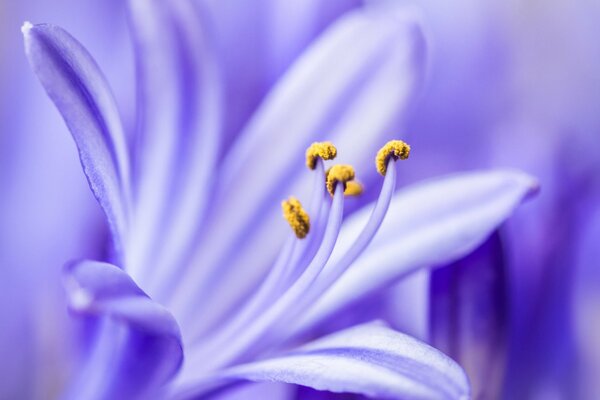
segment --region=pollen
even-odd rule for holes
[[[387,169],[387,164],[391,156],[395,160],[399,159],[404,160],[409,157],[410,150],[410,146],[404,142],[400,140],[392,140],[385,144],[378,152],[376,158],[376,164],[377,170],[381,175],[385,176]]]
[[[298,238],[301,239],[305,238],[309,232],[310,228],[310,219],[308,213],[304,209],[298,199],[294,197],[289,197],[288,200],[282,201],[282,205],[283,215]]]
[[[314,170],[316,166],[317,158],[320,158],[324,160],[330,160],[334,159],[337,155],[337,150],[335,146],[330,142],[315,142],[310,145],[306,151],[306,164],[309,169]]]
[[[349,181],[346,183],[346,187],[344,193],[345,196],[358,196],[362,194],[363,192],[363,187],[359,182],[355,181]]]
[[[326,186],[329,193],[333,196],[337,182],[343,183],[344,191],[347,191],[347,182],[354,180],[355,176],[355,172],[353,167],[349,165],[345,165],[337,164],[328,169],[326,173]]]

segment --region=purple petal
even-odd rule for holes
[[[341,393],[337,394],[335,393],[324,391],[320,391],[304,386],[297,386],[295,395],[292,399],[299,400],[365,400],[370,399],[364,395]]]
[[[242,128],[272,86],[309,44],[333,21],[345,12],[359,6],[361,2],[357,0],[329,0],[325,2],[317,0],[307,0],[296,2],[283,2],[268,0],[261,0],[249,2],[244,0],[205,0],[200,3],[206,7],[214,23],[216,43],[218,50],[226,84],[226,113],[224,143],[233,143]],[[222,148],[223,155],[229,148]]]
[[[136,234],[133,259],[130,266],[132,273],[148,288],[146,281],[150,272],[157,282],[163,278],[155,269],[173,270],[173,265],[195,238],[210,196],[218,150],[221,119],[221,82],[213,53],[210,48],[206,22],[190,1],[130,0],[131,24],[136,41],[139,96],[138,154],[140,163],[137,173]],[[150,262],[157,267],[149,271]]]
[[[49,24],[32,25],[26,22],[22,29],[24,37],[26,53],[32,68],[63,117],[77,145],[82,166],[92,191],[105,212],[114,238],[117,255],[120,255],[127,232],[127,213],[129,194],[129,161],[124,134],[114,99],[104,77],[95,62],[83,46],[61,28]]]
[[[149,298],[123,270],[111,264],[93,261],[82,261],[68,266],[65,272],[65,284],[69,305],[75,315],[101,317],[99,337],[92,354],[88,357],[86,365],[70,390],[70,397],[75,398],[104,398],[110,398],[116,396],[132,396],[150,392],[163,384],[177,372],[183,360],[183,353],[179,328],[173,317],[166,309]]]
[[[508,337],[508,297],[505,259],[499,234],[495,233],[492,237],[470,255],[449,266],[434,270],[431,275],[430,320],[431,339],[430,343],[450,356],[464,367],[471,380],[473,395],[478,398],[490,398],[500,392],[504,371],[506,344]]]
[[[600,207],[594,198],[592,206],[581,206],[583,216],[582,227],[580,239],[575,250],[574,265],[567,267],[574,269],[574,279],[572,312],[574,323],[573,328],[580,358],[581,368],[578,372],[578,377],[582,390],[583,398],[598,398],[600,394],[600,382],[597,377],[600,370],[600,317],[600,270],[599,262],[600,258],[600,246],[598,246],[598,238],[600,238]],[[567,334],[563,333],[568,330],[568,326],[560,329],[558,334],[564,334],[566,337],[557,337],[553,334],[553,345],[557,347],[564,346],[562,342],[567,340]]]
[[[513,211],[523,200],[537,190],[537,184],[530,176],[514,171],[492,171],[462,174],[418,184],[399,192],[393,200],[387,215],[378,233],[367,250],[321,299],[300,325],[305,328],[363,296],[387,286],[421,268],[447,264],[467,254],[488,237]],[[367,221],[370,211],[367,207],[347,219],[331,262],[340,258]]]
[[[204,387],[196,382],[181,382],[174,390],[179,396],[191,396],[209,388],[214,390],[217,385],[227,384],[242,379],[254,381],[271,381],[288,383],[311,387],[315,389],[341,393],[345,392],[363,394],[371,397],[395,399],[467,399],[469,394],[469,386],[467,378],[460,366],[442,353],[422,342],[377,323],[370,323],[345,330],[316,341],[278,357],[236,367],[223,371],[219,376],[220,382],[211,381]]]
[[[305,173],[303,156],[306,148],[313,140],[333,139],[337,143],[344,144],[357,171],[373,170],[374,146],[381,146],[382,135],[389,134],[392,121],[396,121],[415,92],[423,67],[423,39],[418,18],[405,9],[389,11],[367,8],[343,16],[331,27],[302,55],[271,92],[246,128],[235,147],[230,152],[223,167],[223,175],[213,215],[218,216],[207,221],[206,236],[197,251],[198,261],[204,267],[195,269],[178,292],[181,300],[198,291],[198,282],[207,282],[208,289],[222,287],[214,281],[223,278],[222,285],[227,288],[227,299],[215,298],[205,317],[210,320],[210,314],[223,315],[231,300],[240,300],[261,275],[286,235],[287,228],[279,216],[278,201],[290,193],[298,194],[301,199],[310,187],[310,174]],[[247,269],[247,261],[252,259],[254,276],[241,280],[234,274],[227,273],[226,269]],[[231,292],[240,293],[240,297],[230,296]],[[265,242],[273,244],[265,249]]]

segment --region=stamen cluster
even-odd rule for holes
[[[332,261],[331,257],[339,237],[344,213],[344,199],[347,191],[356,192],[363,188],[353,180],[355,176],[354,169],[348,165],[334,165],[325,173],[324,159],[319,156],[315,158],[313,174],[315,179],[313,193],[307,212],[296,198],[291,197],[282,202],[284,216],[294,231],[296,237],[290,237],[280,252],[259,290],[214,336],[213,340],[204,344],[200,352],[204,351],[199,359],[212,358],[212,364],[220,367],[246,361],[275,343],[285,341],[293,331],[286,328],[301,314],[312,306],[348,269],[367,247],[383,222],[394,193],[397,172],[391,166],[398,158],[404,159],[407,155],[394,156],[400,147],[388,144],[377,155],[387,160],[389,170],[384,179],[379,196],[367,222],[357,237],[339,258]],[[327,157],[337,153],[331,145],[312,144],[307,153],[307,159],[324,149]],[[326,187],[331,195],[331,202],[325,192]],[[312,227],[309,215],[313,215]]]
[[[355,169],[350,165],[336,164],[325,171],[325,187],[333,198],[338,183],[342,184],[344,191],[344,196],[357,196],[363,193],[363,186],[355,180]],[[302,239],[306,237],[310,230],[310,217],[296,197],[291,197],[282,202],[283,215],[290,225],[297,238]],[[386,143],[377,153],[375,161],[378,172],[382,175],[386,175],[388,163],[391,158],[395,161],[399,159],[404,160],[408,158],[410,153],[410,146],[402,140],[393,140]],[[337,155],[337,148],[330,142],[314,142],[306,149],[306,165],[311,170],[317,169],[318,163],[321,162],[320,166],[322,171],[323,161],[334,159]]]

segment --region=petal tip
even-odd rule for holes
[[[27,21],[25,21],[21,27],[21,31],[24,36],[26,36],[34,26],[31,22]]]
[[[540,192],[541,188],[539,180],[534,176],[530,175],[530,174],[519,169],[507,168],[502,168],[494,171],[497,173],[503,175],[513,184],[517,185],[522,201],[528,200],[536,196]]]
[[[526,196],[526,200],[534,197],[538,195],[541,190],[541,185],[539,181],[535,178],[530,176],[529,179],[529,189]]]
[[[525,172],[518,170],[511,170],[515,175],[517,180],[523,185],[524,189],[524,193],[523,200],[527,200],[532,198],[536,196],[541,190],[541,186],[539,180],[535,177]]]
[[[84,289],[78,289],[73,292],[69,298],[70,308],[76,311],[84,311],[90,308],[94,300],[92,294]]]

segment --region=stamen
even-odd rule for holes
[[[347,189],[347,182],[354,180],[355,174],[353,167],[349,165],[345,165],[337,164],[327,170],[326,175],[326,185],[327,189],[332,197],[338,182],[342,184],[344,191]]]
[[[291,197],[287,200],[282,202],[283,214],[296,235],[300,239],[305,238],[309,232],[310,228],[310,219],[308,213],[304,209],[298,199],[294,197]]]
[[[242,359],[249,353],[265,349],[264,335],[270,331],[277,332],[282,328],[281,322],[289,322],[284,316],[287,311],[295,307],[302,299],[305,294],[318,277],[331,255],[340,231],[344,206],[344,199],[343,192],[333,195],[332,205],[327,220],[323,239],[316,254],[302,274],[287,291],[245,328],[244,334],[233,340],[217,354],[211,362],[213,366],[221,367]],[[342,183],[338,182],[337,186],[342,190]]]
[[[325,181],[325,172],[323,160],[317,157],[315,169],[311,172],[314,176],[312,196],[307,208],[308,214],[313,216],[313,221],[310,225],[311,235],[305,240],[299,241],[292,237],[287,241],[259,289],[238,311],[227,323],[219,327],[211,336],[211,341],[204,337],[194,337],[195,344],[201,347],[202,351],[206,350],[206,357],[210,358],[212,349],[220,349],[240,331],[268,305],[277,298],[295,279],[313,257],[323,238],[326,223],[329,212],[329,203],[324,201]],[[203,339],[200,345],[199,339]]]
[[[314,170],[316,166],[317,158],[320,158],[324,160],[330,160],[334,159],[337,155],[337,150],[335,146],[330,142],[315,142],[310,145],[306,151],[306,164],[309,169]]]
[[[385,176],[387,169],[388,161],[391,157],[396,161],[399,159],[404,160],[408,158],[410,153],[410,146],[404,142],[400,140],[392,140],[385,144],[378,152],[376,158],[376,164],[377,170],[381,175]]]
[[[346,183],[346,188],[344,192],[345,197],[346,196],[358,196],[362,194],[363,192],[363,187],[359,182],[355,181],[350,181]]]
[[[367,247],[377,232],[383,221],[389,207],[394,191],[396,180],[396,169],[392,167],[396,160],[388,156],[387,168],[388,172],[385,176],[382,188],[373,210],[365,226],[349,248],[341,257],[338,261],[330,265],[325,265],[324,271],[305,294],[301,301],[296,304],[294,310],[288,310],[286,317],[290,320],[297,317],[303,310],[307,310],[313,304],[329,289],[363,252]],[[304,322],[300,330],[304,329],[309,324],[322,316],[317,313],[312,315],[309,311],[310,319]],[[285,334],[280,339],[285,340]]]

